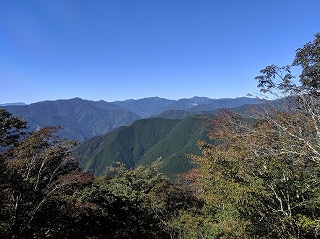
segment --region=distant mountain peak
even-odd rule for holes
[[[0,104],[0,106],[17,106],[28,105],[22,102],[15,102],[13,103],[8,103]]]

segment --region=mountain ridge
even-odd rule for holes
[[[136,167],[138,165],[149,165],[158,158],[162,158],[162,164],[161,171],[172,178],[179,174],[187,171],[194,166],[186,154],[201,154],[197,144],[197,140],[209,141],[204,125],[200,123],[205,120],[197,116],[192,116],[181,119],[171,119],[153,118],[141,119],[128,126],[123,126],[109,133],[99,136],[94,137],[78,145],[74,152],[84,171],[88,171],[96,175],[102,175],[107,172],[107,167],[112,166],[114,162],[121,162],[125,164],[130,168]]]
[[[47,125],[58,125],[62,127],[62,130],[58,134],[69,139],[74,139],[79,141],[83,141],[93,136],[103,134],[123,125],[129,124],[141,118],[135,114],[116,105],[106,102],[100,102],[96,103],[92,101],[84,100],[76,98],[68,100],[45,101],[29,104],[31,105],[19,106],[10,106],[4,107],[7,111],[26,120],[28,124],[29,130],[34,130]]]
[[[200,97],[196,96],[189,99],[185,98],[177,100],[173,100],[157,97],[150,97],[136,100],[130,99],[131,100],[108,102],[101,100],[97,101],[85,100],[78,97],[70,99],[49,100],[33,103],[29,105],[20,105],[0,106],[11,113],[24,119],[28,122],[28,128],[32,131],[47,125],[58,125],[64,128],[60,131],[59,135],[68,139],[83,141],[95,136],[107,133],[121,126],[129,125],[135,121],[142,118],[159,117],[170,119],[181,119],[188,116],[196,114],[202,114],[212,112],[220,108],[231,108],[241,106],[244,104],[256,104],[262,101],[256,98],[243,97],[233,98],[211,99],[207,97]]]

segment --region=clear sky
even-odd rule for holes
[[[153,0],[4,0],[0,0],[0,103],[19,102],[31,103],[46,100],[68,99],[76,97],[91,100],[102,100],[110,101],[142,98],[156,96],[171,99],[189,98],[195,96],[204,96],[212,98],[238,97],[257,92],[255,77],[261,69],[270,64],[282,65],[291,64],[295,54],[295,50],[314,38],[314,34],[320,31],[320,0]]]

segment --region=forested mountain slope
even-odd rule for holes
[[[194,116],[181,120],[154,118],[139,120],[129,126],[124,126],[117,129],[110,133],[100,136],[94,137],[82,143],[76,148],[75,153],[85,171],[90,171],[96,175],[100,175],[106,172],[106,167],[111,166],[116,161],[124,163],[130,167],[134,167],[138,165],[148,165],[160,157],[163,159],[162,170],[168,176],[173,177],[177,174],[185,172],[193,167],[186,154],[195,154],[200,153],[197,144],[198,140],[208,141],[204,127],[201,123],[204,119]]]

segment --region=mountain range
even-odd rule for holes
[[[178,110],[182,110],[195,113],[198,113],[206,111],[212,111],[223,108],[234,108],[242,106],[248,104],[257,104],[262,103],[262,100],[256,98],[242,97],[232,99],[230,98],[212,99],[205,97],[196,97],[190,98],[185,98],[177,100],[170,100],[162,98],[157,97],[153,97],[136,100],[115,101],[113,103],[118,105],[138,115],[143,118],[152,117],[156,116],[166,111]]]
[[[231,99],[212,99],[204,97],[195,97],[188,99],[170,100],[157,97],[143,98],[145,99],[107,102],[102,100],[98,101],[93,101],[76,98],[67,100],[45,101],[34,103],[29,105],[19,104],[0,106],[14,115],[22,118],[28,122],[28,130],[32,131],[47,125],[63,127],[59,133],[60,137],[80,141],[80,143],[74,150],[75,155],[81,166],[85,171],[89,171],[96,175],[101,175],[107,172],[107,167],[111,166],[117,161],[121,162],[132,168],[138,165],[148,165],[160,157],[163,161],[161,171],[168,176],[172,178],[191,169],[194,165],[186,155],[201,153],[197,145],[197,140],[209,141],[205,128],[201,122],[205,121],[205,117],[211,117],[217,114],[223,109],[231,108],[239,112],[245,112],[250,105],[264,103],[259,99],[246,97]]]
[[[78,98],[67,100],[45,101],[28,105],[16,106],[9,106],[3,107],[9,112],[21,117],[28,122],[28,128],[32,131],[47,125],[57,126],[58,125],[62,127],[62,129],[59,133],[60,136],[79,141],[83,141],[91,137],[109,132],[118,127],[129,124],[141,118],[141,117],[128,110],[114,104],[103,101],[91,101]]]
[[[139,119],[151,117],[157,117],[171,119],[181,119],[190,115],[210,113],[213,114],[219,109],[240,107],[247,104],[257,104],[263,102],[256,98],[252,98],[244,97],[232,99],[212,99],[205,97],[195,97],[188,99],[170,100],[157,97],[151,97],[142,99],[108,102],[102,100],[96,101],[84,100],[80,98],[69,99],[67,100],[44,101],[26,105],[19,103],[21,105],[12,105],[0,106],[9,112],[21,117],[28,122],[28,129],[32,131],[47,125],[60,125],[62,129],[59,134],[65,138],[80,141],[85,141],[91,137],[101,135],[112,131],[121,126],[129,125]]]

